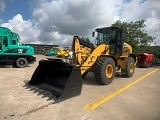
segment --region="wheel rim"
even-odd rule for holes
[[[134,70],[134,64],[132,62],[130,65],[130,72],[131,74]]]
[[[111,78],[113,74],[113,68],[111,64],[108,64],[106,67],[106,74],[107,78]]]
[[[24,65],[25,63],[25,61],[21,60],[19,63],[20,65]]]

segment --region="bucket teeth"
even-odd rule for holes
[[[47,97],[44,93],[42,97],[43,98]]]
[[[40,95],[44,93],[44,90],[38,90],[38,95]]]
[[[31,86],[29,91],[34,91],[32,90],[37,89],[33,86]]]
[[[26,89],[30,89],[32,87],[30,85],[26,85],[25,88]]]
[[[47,100],[47,101],[51,100],[55,100],[57,98],[54,96],[49,96]]]
[[[35,88],[33,93],[35,93],[39,91],[39,89],[37,88]]]
[[[52,94],[46,91],[43,93],[47,96],[50,96]]]
[[[47,97],[52,97],[53,96],[50,92],[46,91],[44,91],[43,94],[42,98]]]
[[[26,84],[21,87],[28,87],[30,85]]]

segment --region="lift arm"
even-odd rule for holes
[[[80,68],[81,74],[85,73],[88,69],[92,67],[96,61],[98,57],[100,57],[103,52],[108,50],[109,46],[110,45],[102,44],[100,45],[94,49],[93,50],[86,60],[81,65],[82,59],[82,52],[85,52],[81,50],[81,45],[79,40],[78,37],[74,37],[73,40],[73,46],[72,46],[74,54],[74,58],[75,64],[80,66]]]

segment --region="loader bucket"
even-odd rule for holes
[[[31,80],[28,83],[29,86],[34,86],[37,88],[47,91],[51,92],[52,96],[55,98],[55,102],[60,102],[66,99],[71,98],[77,96],[81,94],[82,84],[82,77],[78,68],[68,63],[66,63],[60,60],[43,60],[39,61],[39,64],[34,73],[32,76]]]

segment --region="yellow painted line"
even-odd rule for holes
[[[95,100],[95,101],[91,103],[86,105],[85,107],[84,105],[84,109],[89,110],[93,110],[102,104],[116,95],[128,88],[136,83],[140,81],[146,77],[152,74],[160,69],[160,68],[158,68],[156,69],[151,72],[150,72],[143,76],[137,79],[130,82],[118,89],[102,97],[97,100]]]

